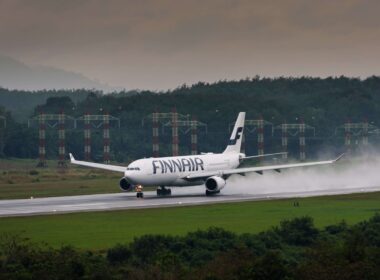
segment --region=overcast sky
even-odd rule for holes
[[[316,1],[298,0],[259,1],[253,0],[111,0],[0,0],[0,54],[11,56],[26,63],[51,66],[81,73],[91,78],[116,86],[145,89],[169,89],[184,83],[190,84],[199,81],[211,82],[222,79],[236,79],[255,76],[293,76],[308,75],[315,76],[344,75],[360,77],[380,74],[380,0],[320,0]]]

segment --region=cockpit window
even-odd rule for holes
[[[133,170],[140,171],[140,168],[138,167],[128,167],[127,170]]]

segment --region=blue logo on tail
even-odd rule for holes
[[[243,132],[243,127],[238,127],[238,128],[235,135],[233,139],[230,139],[229,144],[230,145],[235,145],[237,141],[237,140],[241,138],[242,130]]]

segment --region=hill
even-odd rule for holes
[[[78,89],[80,88],[109,90],[110,87],[88,78],[81,74],[67,71],[57,68],[42,66],[30,66],[10,57],[0,55],[0,86],[4,88],[32,91],[58,89]]]

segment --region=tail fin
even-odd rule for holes
[[[237,119],[233,130],[228,145],[223,153],[240,153],[244,126],[245,120],[245,112],[240,112]]]

